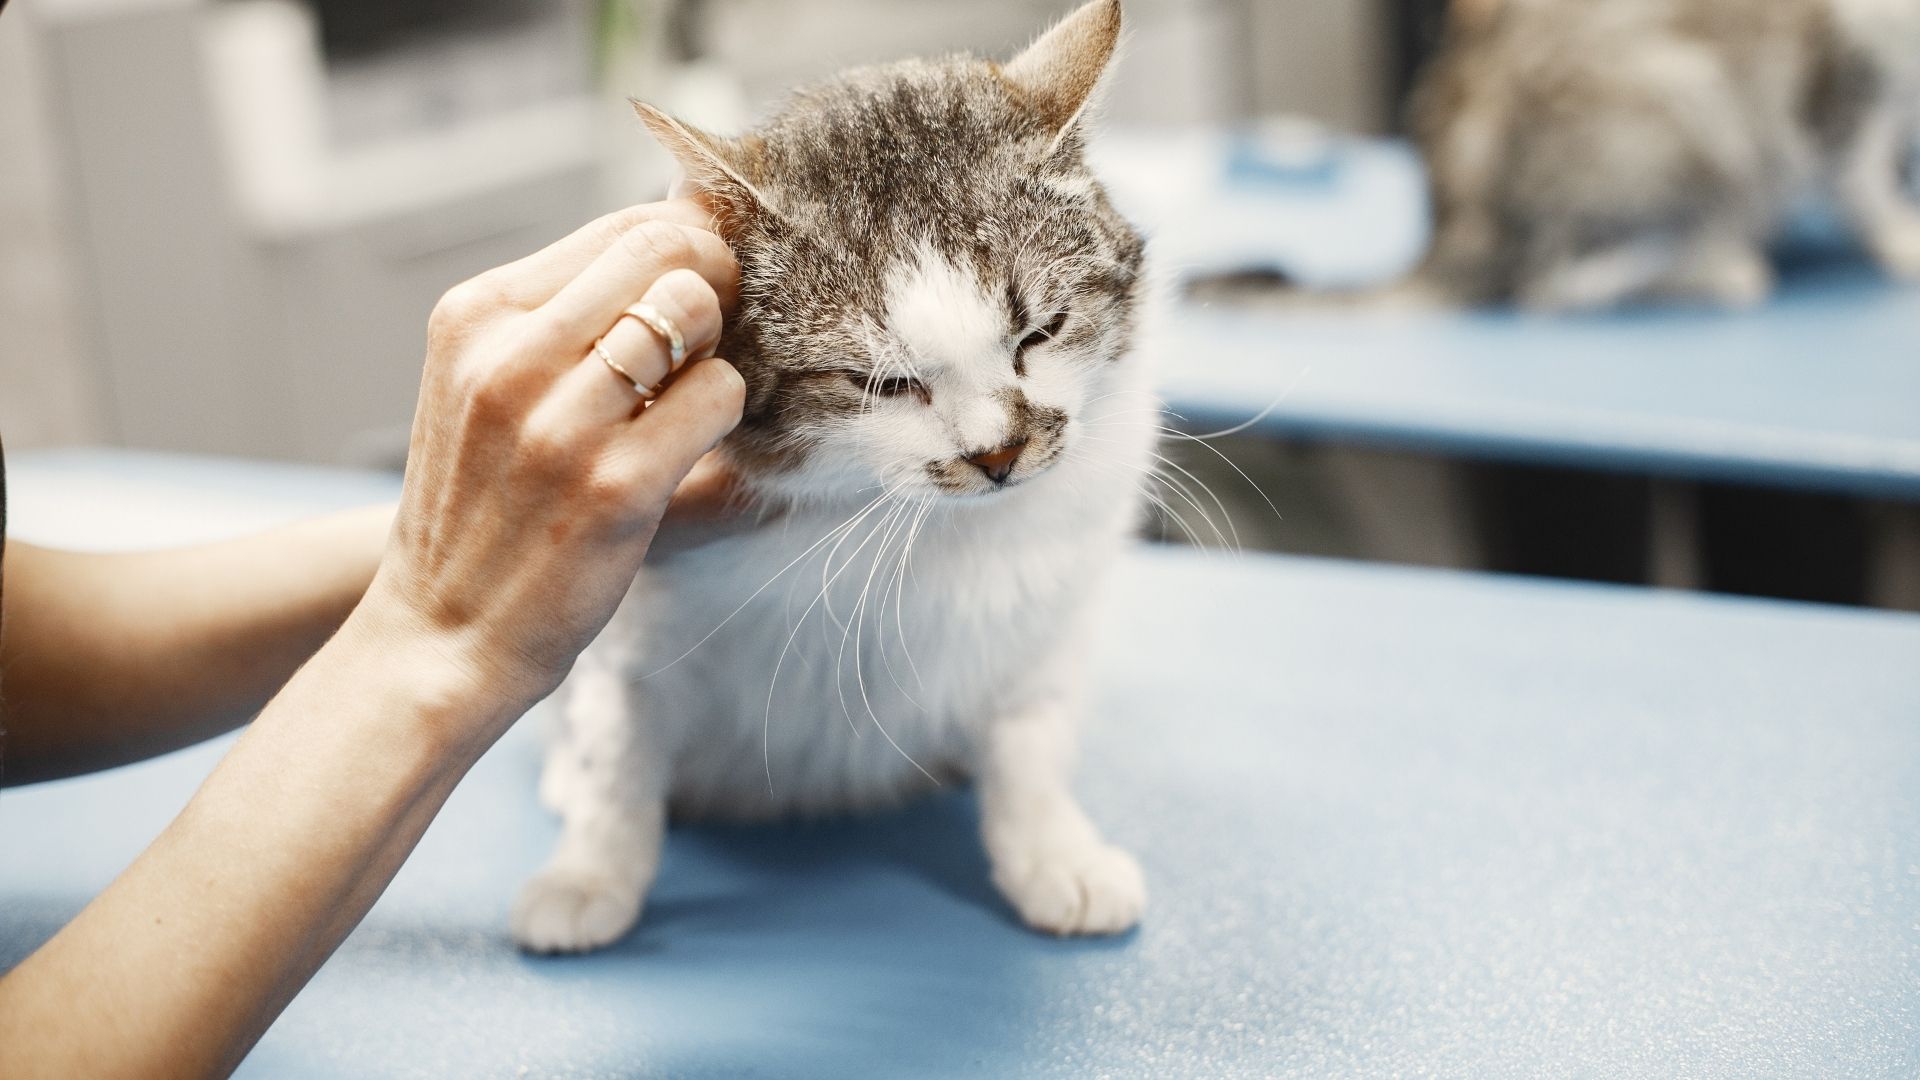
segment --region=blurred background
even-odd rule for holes
[[[1129,44],[1108,99],[1096,153],[1122,207],[1146,226],[1180,299],[1168,331],[1147,345],[1165,354],[1173,425],[1206,441],[1175,438],[1153,536],[1181,542],[1920,608],[1920,392],[1903,401],[1920,360],[1920,312],[1911,289],[1858,270],[1847,251],[1819,255],[1805,296],[1788,287],[1765,314],[1663,313],[1551,328],[1523,318],[1460,315],[1427,324],[1362,312],[1302,314],[1186,289],[1196,281],[1364,286],[1404,274],[1426,245],[1425,191],[1419,160],[1400,137],[1409,89],[1449,18],[1445,0],[1128,0]],[[740,128],[789,86],[856,62],[961,49],[1005,57],[1071,6],[1070,0],[574,0],[13,0],[0,19],[0,429],[10,450],[97,445],[391,467],[403,458],[426,313],[448,285],[542,245],[600,212],[661,194],[671,175],[623,103],[632,94],[715,129]],[[1782,346],[1820,319],[1865,335],[1863,363],[1885,383],[1847,386],[1815,335]],[[1740,363],[1774,349],[1781,370]]]

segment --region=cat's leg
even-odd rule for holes
[[[1760,245],[1731,231],[1713,228],[1674,237],[1648,237],[1595,250],[1536,274],[1518,294],[1522,306],[1545,312],[1561,313],[1605,310],[1636,299],[1703,301],[1735,310],[1759,306],[1771,293],[1774,281],[1772,267]]]
[[[556,692],[552,699],[552,707],[547,719],[549,726],[546,734],[546,751],[537,790],[541,805],[556,815],[562,814],[580,771],[578,767],[579,754],[572,748],[572,739],[567,723],[568,702],[572,691],[572,680],[568,679]]]
[[[1144,880],[1138,863],[1128,852],[1106,843],[1069,788],[1075,729],[1072,705],[1063,698],[1049,698],[993,719],[981,734],[974,764],[982,818],[982,830],[995,884],[1030,927],[1057,934],[1112,934],[1130,929],[1139,922],[1145,903]]]
[[[1920,204],[1903,187],[1903,171],[1914,133],[1914,123],[1891,105],[1881,105],[1862,117],[1847,146],[1836,179],[1837,193],[1866,246],[1889,273],[1907,280],[1920,280]]]
[[[1534,259],[1514,293],[1519,306],[1538,312],[1556,314],[1602,311],[1640,297],[1670,273],[1676,262],[1677,246],[1672,240],[1662,237],[1645,237],[1596,248],[1561,259]]]
[[[557,800],[563,820],[562,836],[547,864],[523,889],[510,919],[514,939],[523,949],[543,953],[588,951],[614,942],[635,924],[656,872],[665,829],[668,764],[654,746],[653,731],[644,718],[632,715],[629,684],[611,648],[590,647],[569,677],[562,700],[565,736],[549,753],[568,755],[568,760],[549,763],[542,779],[543,796]]]
[[[1702,301],[1735,310],[1751,309],[1765,302],[1774,287],[1774,271],[1767,254],[1756,241],[1729,228],[1704,230],[1685,241],[1681,254],[1673,270],[1657,287],[1657,294],[1673,299]]]

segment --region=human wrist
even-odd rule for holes
[[[522,714],[545,695],[543,691],[484,660],[472,643],[433,627],[375,585],[325,649],[369,683],[368,689],[388,702],[394,712],[404,716],[405,736],[423,742],[438,760],[454,763],[475,761]]]

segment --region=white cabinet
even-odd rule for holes
[[[587,82],[592,60],[585,32],[503,35],[490,62],[510,69],[516,48],[578,48],[579,90],[457,111],[444,124],[368,123],[381,78],[408,79],[404,56],[389,71],[327,69],[304,9],[276,2],[206,3],[189,0],[39,0],[34,26],[43,39],[49,106],[67,170],[82,340],[96,357],[108,433],[127,445],[325,461],[392,462],[405,450],[428,311],[448,285],[556,239],[599,211],[606,112]],[[467,51],[464,71],[442,57],[438,69],[457,78],[485,78],[489,57]],[[344,139],[338,131],[342,102],[354,103],[359,131]],[[574,17],[578,8],[556,5],[556,17]]]

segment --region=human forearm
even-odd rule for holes
[[[8,736],[2,783],[26,783],[123,763],[199,741],[245,722],[334,631],[364,593],[378,563],[393,511],[374,506],[220,544],[140,554],[81,554],[10,545],[5,640],[0,645]]]
[[[229,1070],[383,891],[461,775],[527,702],[488,690],[421,636],[370,609],[356,616],[269,704],[166,833],[68,927],[0,982],[0,1075],[195,1075]]]
[[[176,821],[111,887],[47,945],[0,981],[0,1075],[192,1075],[229,1069],[380,894],[461,775],[527,705],[552,689],[627,593],[677,485],[741,418],[746,385],[720,358],[694,359],[671,377],[670,335],[631,330],[613,341],[635,301],[673,307],[691,357],[711,353],[738,269],[718,237],[672,219],[705,213],[677,203],[614,214],[525,259],[457,287],[435,308],[402,501],[372,585],[352,574],[313,592],[292,619],[229,623],[226,589],[206,598],[187,623],[223,629],[185,638],[232,647],[259,633],[299,655],[300,632],[331,626],[347,596],[367,592],[343,627],[277,694]],[[9,561],[8,636],[27,670],[67,672],[26,695],[33,741],[56,731],[60,695],[81,672],[41,648],[74,645],[72,627],[147,641],[121,608],[105,633],[87,605],[117,603],[110,590],[90,589],[83,604],[60,601],[58,562],[30,549],[31,572]],[[144,676],[135,683],[166,686],[201,700],[170,704],[179,717],[246,698],[230,684],[270,674],[271,664],[221,671]],[[311,577],[280,557],[234,592],[256,611],[263,587]],[[31,579],[28,609],[68,613],[69,625],[19,618],[15,587]],[[615,378],[600,353],[611,347],[628,366]],[[637,396],[631,370],[662,379]],[[23,621],[50,633],[14,635]],[[11,681],[4,720],[16,721]]]

